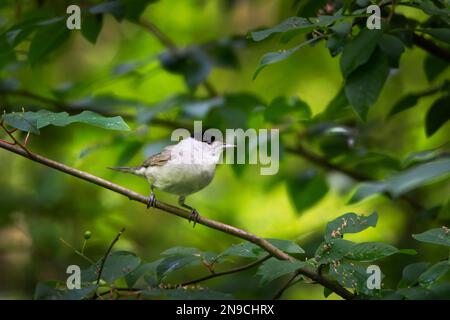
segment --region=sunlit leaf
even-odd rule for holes
[[[437,228],[429,230],[423,233],[413,235],[413,238],[419,241],[429,243],[447,246],[450,246],[450,233],[449,228],[445,227],[440,227],[442,228]]]
[[[357,233],[362,231],[370,227],[375,227],[377,223],[378,218],[378,214],[375,212],[370,215],[366,217],[367,216],[358,215],[354,213],[347,213],[343,215],[328,223],[326,227],[325,236],[324,235],[326,242],[336,238],[341,238],[344,234],[349,233]]]

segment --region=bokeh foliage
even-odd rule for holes
[[[191,127],[193,120],[203,120],[204,127],[225,128],[280,128],[282,149],[279,174],[262,177],[255,165],[221,165],[211,186],[188,199],[203,215],[243,228],[265,238],[290,240],[279,248],[297,256],[299,264],[293,266],[271,258],[256,269],[213,279],[204,285],[210,289],[188,291],[188,298],[269,298],[297,267],[319,268],[347,288],[357,291],[361,297],[410,298],[448,298],[448,228],[450,218],[449,143],[449,73],[448,68],[449,36],[449,4],[447,0],[413,1],[382,5],[382,30],[367,30],[365,8],[374,1],[165,1],[126,0],[100,1],[2,1],[0,7],[0,108],[8,113],[1,118],[8,125],[33,134],[28,145],[33,151],[147,194],[147,183],[133,176],[119,175],[105,169],[115,165],[136,165],[168,143],[171,130],[180,126]],[[186,298],[186,292],[177,288],[158,286],[160,282],[171,284],[182,283],[206,273],[213,264],[222,270],[260,258],[262,253],[244,243],[236,250],[237,239],[200,226],[193,229],[184,221],[146,209],[115,194],[35,164],[2,150],[0,154],[0,296],[10,298],[78,298],[91,296],[96,286],[89,285],[80,292],[60,292],[58,282],[37,283],[49,279],[65,279],[68,264],[83,265],[88,284],[95,280],[87,262],[64,243],[81,249],[85,229],[93,232],[83,252],[97,262],[120,229],[127,228],[106,265],[105,283],[133,287],[139,280],[158,289],[141,292],[140,298]],[[385,290],[375,293],[366,291],[364,267],[375,260],[382,270]],[[322,287],[305,282],[290,287],[283,298],[324,298]],[[66,7],[76,2],[82,9],[82,31],[66,29]],[[376,219],[344,236],[339,227],[347,217],[346,212],[356,212],[350,219]],[[108,121],[98,128],[86,125],[121,115],[131,131],[108,131]],[[174,204],[174,197],[160,193],[158,198]],[[117,129],[127,129],[121,119],[115,118]],[[67,113],[55,115],[41,110]],[[92,118],[83,118],[83,111]]]

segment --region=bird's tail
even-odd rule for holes
[[[143,175],[142,169],[144,168],[140,166],[136,167],[109,167],[107,168],[112,170],[129,173],[137,175]]]

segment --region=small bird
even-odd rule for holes
[[[156,200],[154,190],[155,188],[179,196],[178,201],[179,205],[190,210],[189,222],[193,221],[194,228],[199,216],[198,211],[194,208],[185,204],[186,197],[203,189],[212,181],[215,173],[216,166],[219,162],[222,151],[226,148],[236,147],[233,145],[228,145],[218,140],[205,142],[189,137],[182,140],[177,144],[165,147],[161,152],[152,156],[145,160],[141,166],[133,167],[109,167],[113,170],[130,173],[146,178],[150,185],[151,192],[149,198],[147,208],[155,207]]]

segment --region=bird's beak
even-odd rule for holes
[[[237,145],[229,144],[223,144],[223,147],[224,149],[229,148],[235,148],[236,146]]]

